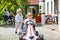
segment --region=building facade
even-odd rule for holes
[[[36,6],[36,9],[38,9],[36,10],[37,11],[36,14],[37,12],[45,13],[45,15],[52,15],[52,16],[58,16],[58,30],[60,31],[60,0],[29,0],[30,1],[30,8],[31,8],[31,12],[32,12],[32,8],[34,8],[34,6]],[[39,7],[38,7],[39,6]],[[37,10],[38,10],[38,11]]]
[[[58,10],[58,0],[39,0],[39,5],[42,5],[43,9],[42,7],[42,12],[44,12],[46,16],[47,15],[57,16]]]
[[[32,12],[34,15],[35,16],[39,11],[39,0],[29,0],[30,5],[29,3],[29,5],[28,12]]]
[[[45,3],[44,0],[42,0],[40,0],[40,2],[41,3],[41,2],[42,1],[42,7],[43,7],[42,10],[42,14],[43,12],[44,11],[45,13],[45,15],[50,15],[59,17],[58,18],[58,31],[60,31],[60,0],[45,0]],[[45,8],[45,12],[44,10],[43,9],[44,8]],[[40,6],[41,4],[39,4]],[[44,5],[46,6],[43,6],[43,5]]]
[[[29,11],[33,12],[34,10],[32,9],[35,9],[35,13],[37,13],[42,12],[40,13],[45,13],[45,15],[48,15],[57,16],[58,10],[58,0],[29,0],[30,4],[30,8],[29,6],[30,10]],[[41,9],[39,9],[40,7],[41,5]],[[40,5],[40,6],[39,7],[39,5]]]

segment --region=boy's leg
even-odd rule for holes
[[[19,27],[17,23],[15,23],[15,32],[16,34],[18,30],[18,26]]]
[[[23,32],[24,28],[22,27],[24,27],[24,23],[22,23],[21,28]]]
[[[19,26],[20,32],[22,32],[23,27],[22,26],[22,22]]]
[[[22,29],[20,25],[19,27],[19,35],[23,34],[22,33]]]
[[[35,29],[35,25],[33,25],[34,31]]]
[[[17,33],[18,27],[16,27],[15,33]]]
[[[16,32],[18,29],[18,27],[16,27]]]

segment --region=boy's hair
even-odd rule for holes
[[[26,16],[26,19],[29,15],[33,17],[33,14],[30,12],[28,12]]]
[[[19,9],[21,8],[17,9],[16,13],[23,10]]]

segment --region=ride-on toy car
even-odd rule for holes
[[[44,40],[44,38],[42,34],[40,35],[39,35],[37,30],[36,32],[34,28],[33,27],[33,23],[34,22],[31,21],[27,22],[27,29],[25,33],[21,33],[24,34],[20,36],[19,39],[20,40]]]

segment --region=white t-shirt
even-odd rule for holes
[[[24,24],[28,21],[30,20],[34,22],[35,24],[35,20],[33,19],[25,19],[24,22]]]
[[[19,22],[22,23],[23,21],[23,16],[22,15],[18,15],[18,13],[15,17],[15,22]]]

